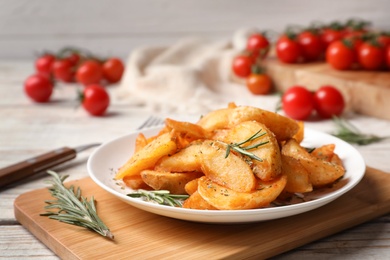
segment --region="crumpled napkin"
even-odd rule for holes
[[[118,90],[116,97],[119,101],[145,106],[156,112],[186,114],[201,114],[219,108],[226,107],[229,102],[234,102],[238,105],[248,105],[260,107],[269,110],[275,110],[278,97],[274,95],[262,96],[255,96],[248,91],[245,85],[234,80],[231,71],[232,58],[244,48],[246,37],[254,29],[244,29],[236,32],[231,40],[214,41],[201,38],[188,38],[180,40],[171,46],[160,46],[142,47],[132,51],[126,64],[126,69]]]

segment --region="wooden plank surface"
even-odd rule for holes
[[[46,189],[39,189],[23,194],[16,199],[14,205],[16,219],[40,240],[63,259],[118,259],[122,258],[141,259],[181,259],[198,259],[207,257],[216,258],[239,259],[258,259],[271,257],[362,223],[390,212],[390,175],[372,168],[367,168],[366,174],[362,181],[352,190],[337,200],[321,208],[295,216],[277,220],[265,222],[234,225],[214,225],[189,222],[167,218],[139,210],[117,199],[100,188],[89,178],[77,180],[71,183],[82,188],[84,196],[94,195],[98,203],[98,213],[115,235],[115,241],[110,241],[91,232],[77,227],[64,224],[38,215],[43,212],[44,205],[43,201],[51,197]]]

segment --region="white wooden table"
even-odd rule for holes
[[[22,86],[25,78],[33,72],[32,61],[7,62],[3,61],[0,65],[0,168],[8,165],[65,145],[70,147],[95,142],[104,142],[122,135],[126,134],[135,129],[153,112],[140,107],[135,107],[113,103],[105,117],[90,117],[80,108],[75,108],[76,87],[72,85],[61,85],[56,88],[52,102],[45,104],[34,104],[25,97]],[[351,229],[313,243],[276,257],[276,259],[326,259],[330,258],[349,259],[383,259],[390,256],[390,214]],[[13,202],[18,195],[36,189],[46,187],[44,180],[49,178],[45,174],[33,178],[27,179],[23,182],[9,187],[0,191],[0,259],[58,259],[53,253],[16,221],[13,211]],[[356,146],[366,160],[367,165],[390,173],[390,139],[368,146]],[[80,153],[76,159],[55,168],[60,174],[70,174],[69,181],[87,176],[86,162],[91,150]],[[390,121],[379,120],[352,114],[351,122],[364,131],[390,136]],[[330,131],[334,127],[329,120],[307,124],[308,126],[325,131]]]

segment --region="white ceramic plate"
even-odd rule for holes
[[[334,189],[324,189],[317,191],[305,196],[309,201],[283,206],[258,209],[244,210],[197,210],[166,206],[144,201],[138,198],[132,198],[125,195],[133,191],[127,187],[123,190],[123,185],[118,184],[118,181],[113,180],[116,170],[126,162],[133,153],[135,139],[139,132],[135,132],[113,140],[102,145],[93,152],[88,161],[87,165],[88,171],[91,177],[99,186],[120,199],[133,206],[143,210],[164,216],[183,220],[210,223],[242,223],[271,220],[290,216],[309,211],[324,205],[336,199],[357,185],[364,175],[365,171],[365,164],[363,159],[359,152],[351,145],[331,135],[310,129],[305,129],[305,138],[302,145],[308,147],[317,147],[323,144],[327,144],[332,143],[336,144],[336,152],[342,160],[346,169],[346,173],[342,180],[338,182]],[[146,129],[141,130],[147,137],[156,134],[161,127]]]

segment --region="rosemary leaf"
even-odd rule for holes
[[[263,160],[254,154],[247,151],[250,150],[255,149],[259,147],[268,143],[268,141],[258,143],[253,145],[247,146],[241,146],[243,145],[254,140],[259,138],[265,135],[266,133],[267,132],[261,133],[262,129],[261,129],[247,139],[238,143],[235,143],[227,144],[227,147],[225,157],[226,159],[229,155],[231,150],[233,150],[250,158],[262,162]]]
[[[127,196],[134,198],[142,198],[147,201],[153,201],[158,203],[158,204],[177,207],[182,207],[182,205],[183,201],[189,197],[188,195],[182,195],[172,194],[167,190],[157,190],[149,191],[141,189],[140,189],[135,192],[127,194]]]
[[[40,214],[42,216],[46,216],[64,223],[70,224],[83,227],[99,233],[101,235],[110,239],[114,239],[114,236],[98,216],[96,210],[95,201],[92,196],[89,202],[85,197],[81,197],[81,190],[79,186],[76,190],[73,185],[68,188],[65,187],[63,183],[68,176],[60,176],[55,172],[49,170],[48,173],[54,177],[49,183],[53,185],[49,189],[49,191],[56,200],[46,200],[45,203],[48,204],[44,207],[46,210],[51,209],[57,209],[57,211],[50,211]]]
[[[354,143],[360,145],[366,145],[383,140],[390,137],[380,137],[375,135],[362,133],[353,125],[347,121],[341,118],[337,117],[333,117],[333,120],[336,125],[337,129],[338,130],[334,133],[331,134],[349,143]]]

